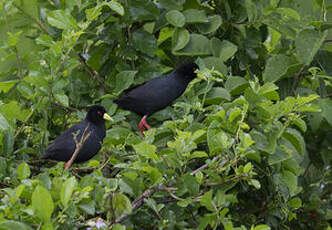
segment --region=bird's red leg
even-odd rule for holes
[[[152,128],[147,124],[146,120],[147,116],[148,115],[144,115],[139,124],[139,128],[143,137],[145,137],[143,130],[143,126],[147,128],[148,130]]]
[[[66,170],[69,164],[69,160],[67,163],[66,161],[65,168]]]

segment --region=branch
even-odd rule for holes
[[[208,187],[221,185],[227,183],[243,178],[247,176],[246,174],[242,174],[235,176],[227,180],[225,180],[217,182],[207,183],[203,184],[204,187]]]
[[[189,174],[193,176],[194,175],[200,171],[206,169],[209,165],[213,163],[221,157],[219,156],[215,156],[211,161],[201,166]]]
[[[88,73],[95,79],[99,82],[101,86],[103,91],[106,92],[107,90],[105,86],[105,82],[104,81],[101,77],[98,72],[94,70],[90,67],[88,65],[86,62],[85,58],[80,54],[78,54],[79,59],[81,63],[85,68]]]
[[[83,146],[83,145],[87,139],[88,139],[91,134],[91,132],[87,133],[88,127],[89,129],[89,124],[88,124],[84,131],[80,141],[78,143],[77,136],[78,135],[74,135],[74,138],[73,136],[76,146],[75,151],[72,156],[70,160],[66,163],[65,169],[68,170],[76,158],[79,152]]]
[[[63,105],[63,104],[56,102],[52,102],[53,104],[57,106],[72,112],[77,111],[79,111],[79,109],[72,107]]]

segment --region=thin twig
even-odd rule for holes
[[[207,183],[203,184],[204,187],[208,187],[221,185],[227,183],[232,182],[239,179],[243,178],[247,176],[246,174],[242,174],[238,175],[227,180],[225,180],[217,182]]]
[[[51,103],[57,106],[72,112],[77,111],[79,111],[79,109],[72,107],[63,105],[63,104],[57,102],[53,102]]]
[[[219,156],[215,156],[211,161],[201,166],[189,174],[193,176],[194,175],[200,171],[204,170],[205,169],[211,164],[213,163],[221,157]]]
[[[79,59],[82,64],[90,75],[100,83],[100,87],[101,86],[103,91],[105,92],[107,91],[104,80],[101,77],[98,72],[94,70],[89,66],[88,65],[86,62],[85,58],[80,54],[78,54]]]
[[[88,124],[84,131],[80,141],[77,140],[77,135],[73,135],[75,136],[73,137],[76,145],[75,151],[72,156],[70,160],[66,163],[66,165],[65,169],[68,170],[76,158],[86,140],[88,139],[91,134],[91,132],[87,133],[88,127],[89,129],[89,124]]]

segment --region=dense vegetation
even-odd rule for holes
[[[331,229],[332,211],[332,134],[332,54],[331,37],[332,0],[206,0],[99,0],[0,0],[0,204],[0,229],[85,229],[89,226],[97,228],[128,229]],[[185,60],[194,60],[200,65],[200,72],[207,80],[195,79],[183,95],[173,105],[151,116],[148,121],[154,128],[146,133],[147,137],[143,140],[137,128],[140,117],[132,113],[118,109],[112,100],[128,87],[169,72]],[[93,104],[102,104],[115,121],[107,124],[107,132],[102,151],[90,162],[75,165],[69,170],[64,170],[64,164],[39,160],[48,144],[66,128],[84,118],[84,108]]]

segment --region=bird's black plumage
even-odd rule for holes
[[[78,123],[66,130],[51,143],[47,148],[45,154],[40,158],[45,159],[51,159],[59,161],[69,161],[73,154],[75,150],[76,146],[74,139],[74,135],[77,134],[77,140],[80,141],[86,127],[89,126],[86,133],[91,135],[87,138],[79,152],[74,162],[81,162],[86,161],[90,159],[97,154],[101,147],[101,145],[106,134],[105,121],[111,119],[107,114],[105,108],[99,105],[95,105],[90,107],[86,116],[84,120]]]
[[[119,107],[123,109],[132,111],[140,115],[144,116],[140,123],[140,128],[143,135],[144,135],[141,128],[143,125],[149,129],[150,127],[146,124],[145,119],[150,115],[155,112],[160,110],[168,106],[176,99],[183,94],[189,83],[197,76],[195,72],[198,68],[197,64],[191,62],[187,62],[180,65],[179,67],[169,74],[152,79],[142,84],[134,86],[124,91],[120,97],[114,101]]]

